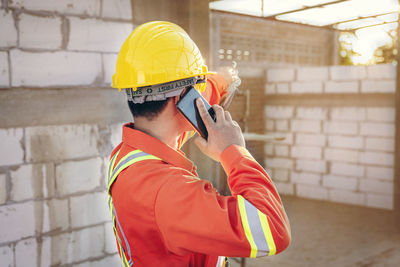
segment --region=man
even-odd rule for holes
[[[194,128],[176,108],[176,104],[188,86],[194,86],[212,104],[218,103],[227,93],[227,83],[222,77],[208,73],[198,48],[183,29],[169,22],[150,22],[137,27],[123,45],[118,57],[113,83],[113,87],[126,90],[130,109],[134,117],[134,122],[123,126],[122,142],[113,151],[110,159],[108,183],[109,202],[114,224],[114,230],[121,258],[125,266],[225,266],[225,256],[240,257],[253,257],[277,254],[290,244],[290,230],[289,223],[278,193],[266,172],[253,158],[245,148],[245,142],[239,126],[220,105],[213,105],[217,121],[211,118],[201,101],[197,100],[196,104],[208,131],[208,140],[197,136],[196,143],[205,154],[221,163],[227,175],[232,196],[220,196],[209,182],[198,178],[195,165],[179,150],[188,137],[192,135]]]

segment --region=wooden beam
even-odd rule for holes
[[[376,17],[386,15],[398,13],[398,11],[392,11],[394,12],[381,13],[381,14],[366,16],[358,16],[357,18],[346,20],[340,21],[330,24],[324,25],[327,26],[334,26],[343,23],[345,23],[360,20],[370,18],[378,18]]]

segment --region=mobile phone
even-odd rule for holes
[[[196,103],[196,99],[200,97],[212,119],[216,122],[215,112],[205,98],[201,96],[201,94],[193,87],[191,86],[186,89],[186,91],[176,105],[178,109],[186,118],[193,126],[200,135],[207,140],[208,136],[208,132],[200,115]]]

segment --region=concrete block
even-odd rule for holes
[[[0,151],[3,151],[0,154],[0,166],[10,165],[14,165],[23,163],[24,159],[24,151],[22,145],[23,133],[23,129],[19,128],[13,128],[11,129],[0,129]]]
[[[117,59],[117,54],[104,54],[102,55],[103,59],[103,63],[104,75],[103,83],[109,86],[112,84],[112,77],[115,72],[115,67]]]
[[[68,50],[90,51],[105,52],[119,52],[122,45],[125,40],[133,30],[133,27],[131,23],[112,22],[94,19],[83,19],[72,17],[69,18],[70,24],[70,31],[69,42],[67,46]]]
[[[321,177],[321,175],[319,174],[304,172],[292,172],[291,175],[291,181],[292,183],[301,184],[316,185],[320,185]]]
[[[363,193],[346,191],[342,190],[333,189],[329,190],[329,200],[335,202],[357,205],[366,205],[366,195]]]
[[[35,205],[35,209],[37,214],[41,214],[43,219],[42,222],[42,226],[36,231],[41,232],[48,232],[56,230],[67,230],[69,227],[69,221],[68,200],[66,199],[52,199],[52,200],[36,202]]]
[[[38,254],[37,256],[38,249],[38,245],[36,241],[36,238],[32,238],[20,241],[16,244],[15,250],[16,266],[17,267],[23,267],[32,265],[32,263],[37,263]]]
[[[104,224],[105,232],[105,252],[110,254],[117,253],[118,251],[117,244],[113,229],[113,225],[112,222],[110,222]]]
[[[343,81],[345,82],[339,81],[326,81],[325,83],[325,87],[324,92],[327,93],[358,93],[359,91],[359,85],[357,81]]]
[[[296,136],[296,144],[300,145],[319,146],[325,146],[326,141],[326,137],[325,135],[317,134],[311,134],[297,133]]]
[[[356,190],[357,186],[357,178],[346,177],[333,175],[324,175],[322,180],[323,182],[322,183],[324,187],[342,189],[349,191]]]
[[[394,203],[394,199],[392,195],[387,195],[371,194],[367,194],[367,206],[370,207],[378,208],[382,209],[393,210]]]
[[[274,94],[276,94],[276,89],[275,87],[277,86],[273,83],[268,83],[266,84],[265,85],[264,90],[265,94],[269,95]]]
[[[289,94],[290,90],[289,85],[288,83],[280,83],[276,84],[276,90],[278,94]]]
[[[344,149],[340,149],[326,148],[324,152],[324,158],[329,161],[342,162],[347,162],[354,163],[358,162],[360,156],[358,151]]]
[[[42,198],[46,198],[50,197],[54,195],[55,188],[54,177],[54,167],[52,163],[46,164],[22,165],[16,170],[11,171],[11,184],[10,199],[14,201],[21,201],[31,199]]]
[[[394,157],[393,153],[372,152],[371,152],[362,152],[360,155],[360,161],[361,163],[374,165],[387,166],[389,167],[394,166]]]
[[[98,130],[98,126],[92,125],[65,125],[61,126],[46,126],[30,127],[26,128],[26,133],[25,140],[27,152],[26,160],[30,162],[37,162],[61,160],[78,159],[84,157],[90,157],[98,155],[97,143],[99,138]],[[43,149],[44,146],[47,149]]]
[[[38,1],[24,0],[15,0],[11,1],[8,1],[8,7],[23,8],[27,10],[40,11],[47,11],[56,12],[64,14],[74,14],[81,15],[98,16],[100,13],[100,5],[101,0],[88,0],[84,1],[64,0],[59,0],[55,1],[51,0],[42,0]]]
[[[291,183],[285,183],[278,182],[274,183],[279,193],[279,194],[288,195],[293,195],[294,193],[294,185]]]
[[[320,133],[321,131],[321,121],[317,120],[304,120],[295,119],[291,120],[291,129],[293,132],[312,133]]]
[[[23,12],[20,16],[19,29],[20,43],[20,47],[25,48],[52,49],[57,49],[61,48],[62,40],[61,23],[62,25],[61,17],[42,17],[29,15]]]
[[[14,256],[12,248],[9,246],[4,246],[0,247],[0,263],[5,267],[14,267]]]
[[[347,136],[335,135],[332,135],[328,136],[328,147],[341,148],[359,149],[363,148],[363,138],[358,136]]]
[[[360,179],[360,181],[359,190],[365,192],[382,194],[393,195],[394,191],[394,187],[393,182],[385,181],[381,181],[374,179]]]
[[[327,200],[328,198],[328,189],[324,188],[320,186],[305,185],[301,184],[297,184],[296,187],[296,195],[300,197],[315,199],[322,200]]]
[[[381,167],[371,166],[367,166],[366,169],[366,177],[368,178],[380,180],[393,181],[394,179],[394,168],[390,167]]]
[[[373,107],[371,108],[367,108],[367,118],[369,121],[386,122],[394,122],[395,120],[395,108],[393,107]]]
[[[395,79],[396,77],[396,67],[392,64],[379,64],[375,65],[371,65],[367,66],[367,68],[368,78],[373,79]]]
[[[132,18],[132,12],[131,1],[129,0],[116,0],[112,1],[103,1],[102,12],[101,16],[109,18],[113,18],[127,20],[131,20]]]
[[[290,173],[288,169],[274,169],[272,179],[275,181],[285,182],[289,182],[290,177]]]
[[[71,197],[70,202],[71,208],[71,227],[82,227],[99,223],[107,221],[111,219],[111,217],[109,213],[109,209],[107,203],[107,192],[99,192],[95,193],[89,194],[83,196]]]
[[[17,30],[15,26],[13,16],[11,11],[7,11],[1,8],[0,13],[0,47],[13,47],[17,45]]]
[[[75,231],[71,233],[72,237],[72,242],[75,246],[72,251],[73,261],[79,261],[84,260],[90,258],[98,257],[103,255],[104,245],[104,231],[103,226],[93,227],[84,229],[79,231]]]
[[[101,267],[120,266],[121,264],[121,259],[120,259],[118,254],[110,256],[94,261],[89,261],[79,264],[74,264],[74,267]]]
[[[10,86],[9,71],[8,56],[7,52],[0,52],[0,88],[4,87],[8,87]],[[1,17],[1,13],[0,15]]]
[[[266,118],[265,123],[266,130],[270,131],[274,131],[275,129],[275,121],[272,119],[267,119]]]
[[[289,125],[288,120],[276,120],[275,123],[277,132],[278,131],[282,131],[284,132],[289,130]]]
[[[113,148],[114,148],[120,144],[122,140],[122,129],[123,125],[120,123],[115,123],[110,126],[111,132],[111,143]]]
[[[297,69],[297,80],[300,81],[323,81],[328,79],[328,68],[326,67],[302,67]]]
[[[291,68],[280,68],[276,69],[268,69],[267,72],[267,81],[270,82],[278,82],[293,81],[295,76],[295,70]]]
[[[395,84],[395,80],[364,80],[366,81],[361,81],[361,93],[394,93],[396,88]]]
[[[275,155],[279,157],[288,157],[289,155],[289,146],[285,145],[281,145],[275,144]]]
[[[373,136],[390,137],[394,137],[395,131],[395,125],[392,123],[381,123],[365,122],[360,124],[360,131],[361,135],[368,136]]]
[[[323,120],[327,118],[327,109],[323,108],[315,107],[307,108],[309,107],[298,107],[296,111],[296,117],[302,119],[321,120]]]
[[[333,121],[362,121],[366,119],[366,112],[365,108],[349,107],[340,107],[336,108],[331,108],[331,112],[330,116]]]
[[[311,82],[293,82],[291,85],[291,93],[299,93],[297,94],[306,93],[322,93],[323,91],[323,84],[322,82],[318,82],[315,81]]]
[[[288,169],[292,169],[293,167],[293,160],[285,158],[273,157],[275,158],[267,158],[265,161],[265,166],[268,168],[275,168]]]
[[[6,176],[5,174],[0,174],[0,205],[5,204],[7,200],[7,197]]]
[[[266,118],[281,119],[287,119],[292,118],[294,110],[294,107],[290,106],[266,106],[264,109]]]
[[[57,190],[58,194],[62,195],[66,195],[80,192],[91,191],[100,186],[101,180],[106,178],[102,176],[102,160],[99,158],[88,159],[88,160],[64,162],[56,167],[56,174]]]
[[[266,155],[269,156],[275,155],[274,154],[274,145],[269,143],[266,143],[264,146],[264,150]]]
[[[12,65],[12,86],[31,86],[35,87],[56,86],[92,85],[98,78],[101,74],[101,55],[93,53],[86,53],[66,52],[62,51],[56,52],[49,52],[37,53],[25,52],[18,50],[11,50],[10,54]]]
[[[0,239],[2,243],[15,241],[27,237],[35,235],[35,223],[26,223],[28,222],[32,222],[32,219],[36,218],[36,216],[33,202],[25,202],[23,203],[14,204],[10,205],[0,206],[0,229],[7,229],[7,231],[0,231]]]
[[[331,165],[330,169],[332,174],[337,175],[349,176],[356,177],[363,177],[364,175],[364,166],[362,165],[350,164],[346,163],[342,163],[332,162]]]
[[[277,141],[277,144],[283,144],[292,145],[293,143],[293,134],[291,133],[278,132],[269,133],[278,138],[283,138],[283,140],[281,140]]]
[[[324,133],[331,134],[339,134],[352,135],[356,135],[358,132],[358,124],[354,122],[345,122],[329,121],[325,121],[323,124]]]
[[[296,161],[296,170],[299,171],[313,172],[320,173],[325,173],[326,171],[326,162],[322,160],[313,160],[299,159],[297,160]]]
[[[291,157],[295,158],[304,159],[321,159],[322,157],[322,150],[320,147],[308,146],[292,146],[291,149]]]
[[[367,137],[366,139],[365,148],[368,150],[373,150],[390,152],[394,152],[395,145],[394,140],[393,138],[379,138]]]
[[[331,66],[330,69],[330,75],[332,80],[358,80],[365,79],[367,76],[366,66]]]

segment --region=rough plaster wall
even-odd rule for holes
[[[123,41],[133,28],[130,0],[92,0],[84,1],[62,0],[2,0],[0,11],[0,93],[1,117],[11,117],[13,122],[1,118],[0,133],[0,266],[18,267],[23,266],[120,266],[106,202],[105,172],[110,151],[120,140],[120,123],[108,124],[94,122],[84,112],[95,112],[98,107],[91,104],[86,107],[84,101],[72,101],[81,98],[79,91],[83,90],[82,96],[90,102],[90,93],[97,102],[107,97],[117,53]],[[33,97],[40,108],[41,90],[47,94],[42,109],[36,108],[35,116],[16,112],[21,108],[8,103],[24,103],[24,107],[31,103],[25,99]],[[58,103],[59,120],[50,119],[53,109],[46,109],[48,103]],[[59,99],[70,94],[70,100]],[[69,103],[76,103],[71,112]],[[24,102],[15,101],[19,98],[25,98]],[[68,91],[73,89],[73,97]]]
[[[267,81],[265,88],[267,103],[265,107],[266,126],[267,132],[286,137],[284,141],[266,144],[265,148],[266,154],[265,167],[269,170],[281,193],[302,197],[387,209],[393,209],[395,110],[394,104],[395,80],[395,67],[391,65],[376,65],[374,66],[347,66],[311,67],[269,69],[266,71]]]

